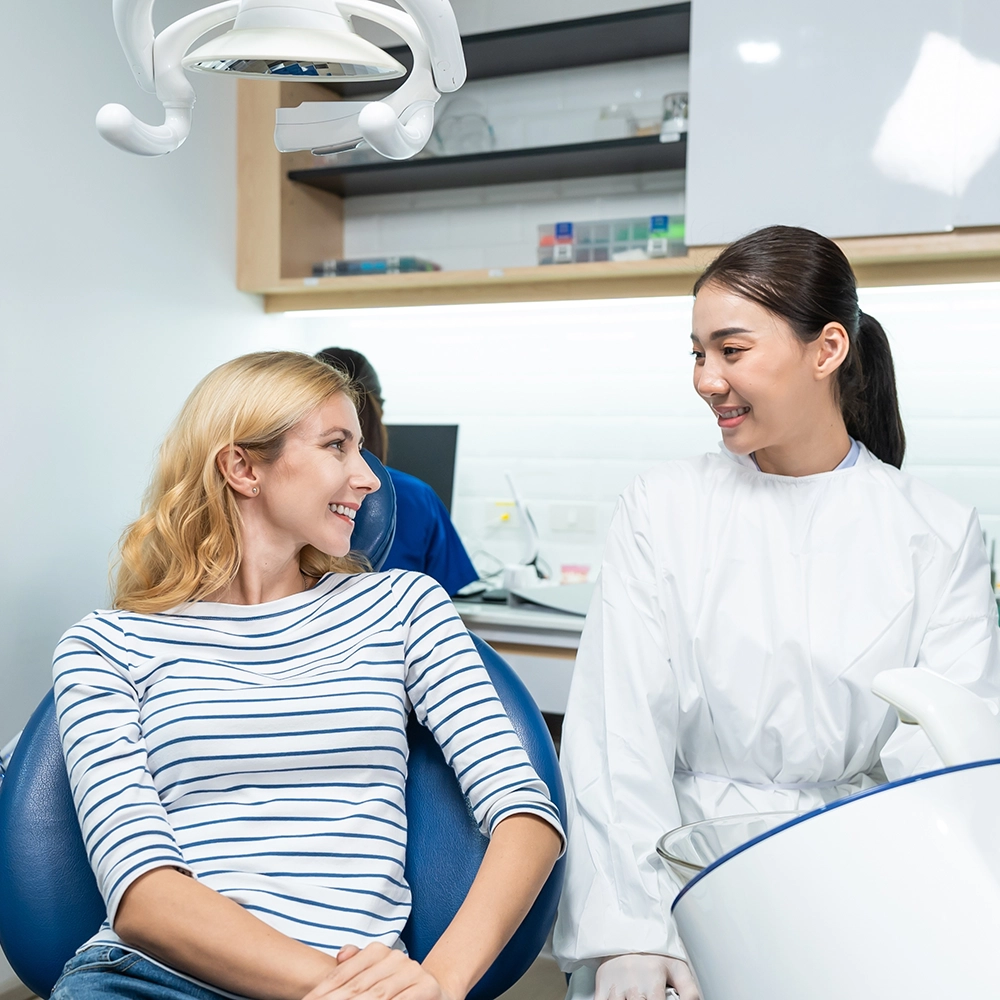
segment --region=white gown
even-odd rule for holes
[[[942,766],[919,727],[898,726],[895,712],[870,692],[871,680],[883,669],[920,665],[939,672],[989,698],[1000,696],[1000,635],[983,540],[975,512],[862,450],[854,467],[802,478],[764,474],[749,459],[726,452],[663,465],[636,480],[621,498],[610,531],[600,580],[583,632],[567,709],[561,755],[569,805],[567,878],[555,929],[554,950],[564,971],[596,966],[601,958],[630,952],[685,956],[669,911],[678,889],[655,854],[655,841],[672,827],[710,817],[758,811],[808,809],[873,784]]]

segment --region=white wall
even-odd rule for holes
[[[530,504],[543,537],[543,554],[557,572],[562,564],[599,564],[601,546],[617,495],[636,473],[658,461],[716,448],[718,428],[690,386],[690,300],[684,297],[591,302],[466,306],[354,311],[286,318],[288,342],[312,351],[333,344],[358,348],[371,358],[382,378],[388,422],[457,422],[461,424],[454,518],[471,552],[483,549],[507,560],[520,555],[519,534],[487,525],[495,515],[495,502],[509,496],[502,473],[509,469]],[[979,509],[985,529],[1000,539],[1000,365],[996,351],[996,317],[1000,312],[1000,284],[862,290],[862,306],[883,322],[892,341],[909,444],[907,469]],[[591,507],[597,528],[592,534],[552,530],[552,505]]]
[[[0,401],[4,433],[4,484],[0,496],[0,744],[17,730],[50,683],[50,653],[62,630],[89,610],[105,603],[108,556],[123,525],[134,515],[157,441],[192,383],[218,362],[263,344],[274,324],[262,315],[259,302],[234,288],[235,91],[231,83],[204,77],[195,80],[200,99],[190,140],[178,152],[157,161],[130,156],[103,143],[93,126],[99,105],[118,100],[152,119],[163,110],[135,86],[115,37],[109,1],[78,3],[37,0],[5,11],[5,36],[16,41],[5,59],[12,89],[0,135],[0,189],[3,193],[3,239],[0,243]],[[159,0],[156,20],[162,24],[201,5],[194,0]]]

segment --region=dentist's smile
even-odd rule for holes
[[[712,408],[718,418],[718,425],[724,429],[732,429],[740,425],[752,408],[748,406],[732,407],[724,408],[713,406]]]

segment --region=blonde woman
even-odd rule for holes
[[[349,558],[353,518],[378,483],[364,459],[355,399],[344,375],[305,355],[277,352],[245,356],[215,369],[196,387],[163,445],[142,515],[123,535],[113,610],[91,613],[63,636],[54,658],[56,704],[71,787],[89,856],[108,909],[108,920],[67,965],[52,1000],[239,996],[266,999],[461,1000],[507,942],[546,879],[562,845],[558,815],[511,728],[471,642],[442,589],[429,578],[410,572],[370,573]],[[409,960],[397,944],[410,909],[405,878],[405,722],[410,709],[435,733],[491,843],[463,908],[422,964]]]

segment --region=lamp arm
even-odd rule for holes
[[[155,86],[153,66],[153,50],[155,34],[152,18],[152,10],[155,0],[113,0],[113,17],[117,35],[133,73],[140,88],[149,93],[155,93]]]
[[[429,49],[434,77],[438,90],[442,93],[450,93],[458,90],[466,81],[467,69],[459,29],[453,9],[449,0],[399,0],[400,6],[413,17]]]
[[[106,141],[126,151],[147,156],[163,155],[177,149],[189,135],[195,93],[181,66],[181,60],[193,43],[205,33],[235,18],[239,8],[239,0],[226,0],[181,18],[154,38],[151,50],[151,57],[153,90],[165,109],[164,125],[150,125],[137,119],[127,108],[119,104],[107,104],[99,110],[96,122],[98,131]],[[125,19],[131,24],[142,22],[141,7],[147,16],[154,0],[115,0],[115,14],[131,6],[133,12]],[[123,47],[135,67],[132,58],[139,49],[130,49],[123,40]],[[129,43],[144,44],[144,36],[132,35]],[[137,79],[143,87],[139,71],[135,70]]]

